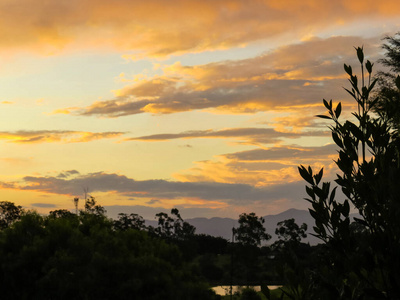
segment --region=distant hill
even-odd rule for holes
[[[308,211],[304,210],[290,209],[288,210],[276,215],[270,215],[264,216],[265,221],[264,226],[266,230],[272,237],[268,242],[269,245],[274,242],[277,238],[275,234],[275,230],[278,222],[288,219],[294,218],[296,223],[299,225],[306,223],[308,227],[307,234],[307,238],[302,241],[314,245],[320,241],[308,233],[313,232],[314,220],[311,216]],[[196,233],[201,234],[207,234],[224,238],[230,240],[232,239],[232,227],[239,227],[236,219],[214,217],[212,218],[198,218],[186,219],[184,220],[196,227]],[[152,221],[146,220],[147,225],[157,226],[157,222],[153,220]]]

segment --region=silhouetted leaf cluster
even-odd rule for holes
[[[391,103],[397,103],[397,109],[399,104],[400,86],[395,82],[391,83],[392,95],[381,89],[372,101],[370,96],[377,79],[372,80],[372,63],[368,61],[364,64],[363,48],[355,48],[361,67],[361,75],[359,80],[350,66],[344,66],[346,72],[349,76],[350,89],[344,89],[355,99],[358,109],[352,113],[354,120],[340,121],[341,109],[340,102],[335,109],[331,101],[323,101],[329,115],[318,116],[334,122],[330,127],[332,138],[338,148],[338,157],[336,163],[340,171],[335,182],[338,185],[331,189],[331,182],[321,182],[323,170],[315,174],[310,167],[300,166],[299,173],[307,183],[306,190],[311,207],[310,212],[315,221],[314,234],[324,242],[323,251],[320,256],[321,265],[310,273],[307,281],[300,287],[308,292],[304,299],[400,299],[400,170],[400,141],[395,122],[382,112],[385,102],[381,100],[391,96]],[[390,53],[388,59],[383,61],[390,65],[396,59],[400,44],[396,38],[388,39],[391,45],[385,47]],[[361,216],[352,223],[350,217],[351,208]],[[343,193],[346,199],[337,200],[336,192],[338,186]],[[365,66],[368,74],[363,74]],[[394,66],[391,71],[399,71]],[[378,116],[372,112],[379,112]]]

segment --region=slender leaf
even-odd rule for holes
[[[312,198],[315,199],[315,195],[312,188],[311,188],[307,186],[306,185],[306,190],[307,194]]]
[[[344,217],[348,217],[349,216],[350,208],[348,200],[345,200],[343,206],[342,214]]]
[[[331,108],[328,103],[325,99],[323,99],[323,103],[325,107],[326,107],[329,111]]]
[[[372,68],[374,64],[372,63],[368,60],[367,61],[365,65],[368,72],[370,75],[372,72]]]
[[[352,76],[352,67],[349,65],[344,64],[344,69],[346,73],[350,76]]]
[[[332,137],[335,143],[341,148],[343,148],[343,144],[341,140],[336,132],[332,131]]]
[[[396,87],[400,90],[400,76],[398,75],[395,80]]]
[[[335,114],[336,118],[340,118],[339,117],[341,113],[342,107],[340,101],[335,110]]]
[[[371,91],[374,87],[376,83],[378,80],[378,78],[377,78],[373,80],[368,89],[369,91],[370,93]]]
[[[326,119],[332,120],[332,118],[328,116],[324,115],[316,115],[316,117]]]
[[[358,91],[358,86],[357,88],[358,84],[358,80],[356,75],[352,75],[354,76],[351,76],[351,82],[354,88]]]
[[[312,185],[314,185],[313,176],[312,178],[312,173],[310,174],[305,167],[301,165],[302,166],[298,167],[299,172],[302,178]]]
[[[335,197],[337,186],[333,188],[329,199],[329,204],[330,206],[333,202]]]
[[[360,63],[363,64],[364,58],[363,47],[358,47],[356,48],[357,56],[358,58]]]
[[[322,178],[323,174],[323,168],[321,168],[320,172],[314,176],[314,177],[316,184],[317,185],[318,185]]]
[[[356,98],[356,96],[354,92],[355,91],[351,91],[346,88],[343,89],[345,90],[354,98]]]

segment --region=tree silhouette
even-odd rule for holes
[[[272,237],[266,233],[266,229],[263,225],[265,221],[263,217],[259,217],[253,212],[248,214],[244,213],[240,214],[238,222],[239,222],[239,227],[233,229],[233,233],[238,244],[231,248],[232,254],[232,277],[235,276],[237,281],[242,282],[249,286],[250,281],[258,281],[257,272],[259,263],[258,260],[260,252],[260,248],[259,247],[263,241],[269,240]]]
[[[145,231],[132,228],[116,228],[111,220],[99,213],[102,209],[93,209],[77,215],[64,210],[55,210],[47,218],[31,211],[25,212],[6,229],[0,231],[0,285],[4,287],[1,293],[1,299],[136,299],[169,299],[173,300],[200,299],[217,299],[206,283],[190,268],[182,258],[182,253],[176,245],[167,243],[164,239],[151,236]],[[95,208],[100,205],[93,203]]]
[[[278,236],[278,240],[274,243],[276,247],[282,247],[290,245],[290,246],[294,246],[299,244],[302,238],[307,238],[306,230],[307,232],[307,224],[303,223],[300,227],[295,221],[296,220],[292,218],[277,223],[277,227],[274,233]]]
[[[378,100],[369,101],[376,79],[371,81],[372,63],[368,61],[364,64],[363,48],[356,48],[357,56],[361,66],[360,81],[353,72],[351,66],[344,65],[352,89],[345,89],[355,99],[358,109],[353,114],[355,120],[340,121],[341,109],[340,102],[335,109],[331,101],[323,101],[329,115],[320,116],[333,122],[331,129],[333,140],[339,149],[336,163],[340,171],[335,181],[345,196],[344,202],[336,199],[336,186],[332,190],[329,182],[321,183],[323,168],[315,174],[310,167],[299,166],[300,174],[308,184],[306,191],[309,196],[306,200],[312,204],[310,212],[315,221],[314,234],[324,242],[324,256],[319,269],[312,280],[313,284],[318,286],[316,298],[333,299],[400,299],[400,183],[400,138],[388,119],[372,114]],[[351,226],[350,213],[351,206],[361,217],[355,219],[359,226]],[[400,91],[396,81],[397,94]],[[368,73],[364,75],[364,66]]]
[[[177,240],[184,240],[194,235],[195,231],[195,227],[184,221],[181,216],[177,208],[173,208],[171,211],[171,217],[166,213],[161,212],[155,215],[158,220],[158,227],[154,228],[150,228],[149,230],[160,237]]]
[[[266,230],[263,225],[265,221],[263,217],[259,217],[253,212],[248,214],[244,213],[239,216],[239,227],[234,230],[235,237],[238,242],[245,245],[253,246],[257,246],[261,245],[261,242],[269,240],[272,237],[266,233]]]
[[[6,201],[1,201],[0,204],[0,229],[4,229],[8,227],[13,223],[21,218],[21,214],[23,213],[23,210],[21,206],[16,206],[14,203]]]
[[[384,38],[385,42],[382,47],[385,52],[385,57],[378,61],[387,68],[387,70],[378,72],[376,76],[378,80],[378,90],[375,95],[377,102],[373,109],[383,118],[387,120],[392,126],[398,130],[400,130],[400,94],[397,92],[400,85],[400,78],[397,77],[400,73],[400,32],[393,36],[388,36]]]
[[[146,229],[145,222],[145,220],[140,215],[132,213],[131,214],[119,213],[118,216],[118,220],[114,221],[114,228],[117,230],[126,230],[131,229],[142,230]]]

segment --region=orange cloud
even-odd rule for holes
[[[120,136],[124,133],[120,132],[105,132],[95,133],[91,132],[71,131],[56,131],[43,130],[39,131],[27,131],[5,132],[0,132],[0,139],[8,142],[19,143],[69,143],[88,142],[101,139],[111,138],[115,138]]]
[[[216,207],[231,204],[237,205],[243,203],[244,198],[249,203],[256,203],[261,201],[272,202],[278,197],[285,197],[295,198],[297,194],[295,191],[300,187],[299,183],[295,182],[286,183],[284,191],[282,191],[282,185],[261,186],[259,187],[244,183],[198,182],[155,180],[149,180],[137,181],[131,178],[113,173],[108,173],[100,172],[83,175],[73,169],[74,174],[71,171],[63,172],[56,176],[26,176],[18,182],[0,182],[1,187],[7,189],[34,191],[44,194],[56,194],[70,196],[78,195],[82,194],[82,186],[89,186],[92,193],[113,193],[125,197],[132,197],[144,199],[159,199],[159,201],[175,201],[172,203],[178,203],[190,205],[202,204],[209,202]]]
[[[280,169],[272,169],[264,168],[266,164],[253,163],[241,164],[237,162],[211,161],[204,161],[202,162],[196,162],[196,167],[191,168],[191,169],[173,174],[173,177],[181,181],[197,182],[210,181],[235,184],[248,184],[254,186],[262,186],[294,182],[298,181],[299,179],[297,168],[293,166],[285,167],[283,164]],[[254,166],[257,164],[258,166],[255,170]]]
[[[78,107],[71,107],[67,108],[57,109],[50,113],[48,113],[48,115],[57,114],[71,114],[72,111],[79,109]]]
[[[262,122],[262,124],[266,124],[273,127],[276,131],[280,132],[303,133],[304,135],[308,133],[311,134],[310,129],[314,131],[319,128],[322,129],[327,130],[327,122],[316,117],[316,115],[327,114],[326,109],[322,106],[322,102],[311,105],[297,105],[293,106],[279,107],[279,110],[284,110],[287,114],[281,117],[275,117],[271,122]],[[354,103],[349,101],[341,101],[343,109],[342,117],[353,119],[354,117],[349,113],[355,109]],[[334,108],[339,102],[333,102]],[[326,136],[330,136],[329,132]]]
[[[275,128],[279,131],[286,132],[284,131],[295,132],[300,132],[306,127],[310,127],[315,125],[315,118],[313,118],[313,115],[304,115],[292,114],[291,116],[285,117],[280,117],[274,118],[274,120]]]
[[[157,134],[125,139],[125,141],[163,141],[175,139],[211,138],[234,139],[239,142],[249,144],[271,144],[276,143],[285,138],[292,139],[300,138],[306,136],[326,136],[326,132],[322,131],[294,132],[283,132],[277,131],[271,128],[230,128],[219,130],[188,131],[175,134],[166,133],[164,134]]]
[[[234,184],[243,183],[258,187],[285,184],[301,180],[297,168],[299,164],[310,165],[315,169],[319,169],[325,166],[325,175],[331,176],[337,170],[332,160],[336,157],[335,146],[333,145],[318,147],[291,147],[285,146],[266,149],[257,149],[240,152],[218,156],[215,160],[211,160],[196,162],[194,167],[187,170],[181,171],[173,174],[174,178],[181,181],[196,182],[206,182],[210,181]]]
[[[363,45],[368,49],[369,60],[376,60],[380,51],[378,38],[368,39],[362,39],[354,37],[334,37],[326,39],[311,39],[298,44],[282,47],[254,58],[234,61],[227,61],[194,66],[184,66],[180,63],[159,67],[164,72],[151,78],[144,78],[117,91],[115,99],[98,101],[87,107],[79,109],[67,109],[71,113],[81,115],[96,115],[110,117],[115,117],[142,113],[163,114],[201,109],[215,112],[238,113],[251,113],[262,111],[279,110],[293,106],[300,107],[311,106],[321,102],[321,98],[346,99],[348,95],[340,88],[345,83],[343,67],[343,63],[349,63],[356,67],[358,63],[353,48],[354,44]]]
[[[346,26],[358,19],[366,19],[372,22],[398,16],[400,9],[398,0],[374,1],[316,1],[278,1],[272,0],[247,2],[239,0],[228,0],[210,1],[194,0],[190,1],[176,0],[169,1],[167,6],[163,0],[131,1],[84,0],[78,1],[50,1],[21,0],[19,1],[1,1],[0,9],[3,13],[0,19],[0,49],[23,50],[31,49],[47,53],[54,53],[66,47],[75,48],[88,48],[111,47],[133,51],[136,58],[151,57],[163,57],[174,54],[235,47],[288,32],[296,36],[303,36],[334,25]]]

